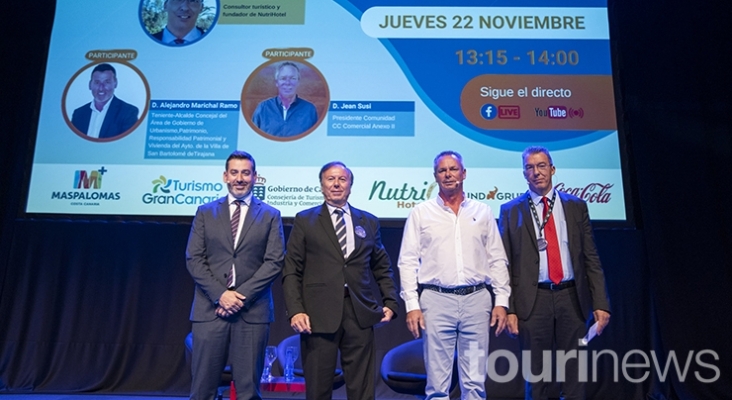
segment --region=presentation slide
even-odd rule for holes
[[[444,149],[462,153],[467,171],[465,195],[490,205],[496,214],[501,204],[526,192],[527,185],[522,173],[521,152],[529,145],[547,146],[557,169],[554,186],[588,201],[591,219],[624,221],[626,214],[609,40],[606,0],[437,0],[429,2],[409,0],[151,0],[116,2],[93,0],[58,0],[47,62],[26,212],[70,215],[193,216],[198,206],[227,194],[223,176],[227,156],[234,150],[245,150],[256,158],[258,178],[253,195],[281,210],[285,218],[323,202],[318,176],[321,165],[338,159],[355,173],[350,203],[385,219],[403,219],[417,203],[438,196],[432,168],[433,158]]]

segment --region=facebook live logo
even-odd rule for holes
[[[520,107],[516,105],[505,105],[496,107],[495,105],[491,104],[486,104],[481,107],[481,115],[484,119],[488,120],[492,120],[497,117],[500,119],[520,119]]]

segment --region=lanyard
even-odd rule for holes
[[[544,222],[540,222],[535,206],[532,199],[529,194],[528,199],[533,216],[536,223],[539,228],[539,237],[543,239],[543,231],[546,224],[551,216],[555,202],[556,196],[556,191],[554,191],[551,200],[549,200],[549,208],[543,221]]]

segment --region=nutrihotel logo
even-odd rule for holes
[[[395,201],[397,208],[411,208],[420,202],[430,199],[435,192],[437,186],[437,182],[431,182],[425,181],[420,185],[413,185],[406,183],[396,186],[389,185],[386,181],[374,181],[369,196],[368,200]]]

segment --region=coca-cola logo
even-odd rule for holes
[[[562,182],[556,185],[556,190],[571,194],[589,203],[606,203],[610,202],[612,194],[609,190],[614,186],[614,184],[606,183],[605,184],[599,183],[591,183],[583,187],[569,188]]]

